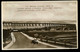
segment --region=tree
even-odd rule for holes
[[[43,36],[41,35],[39,35],[40,40],[42,41]]]
[[[50,37],[46,36],[46,42],[48,42],[49,38]]]

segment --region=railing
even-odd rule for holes
[[[73,47],[77,47],[77,41],[76,41],[72,39],[66,39],[68,40],[62,39],[63,40],[56,38],[58,39],[49,40],[51,39],[46,40],[48,39],[41,39],[42,42],[46,42],[52,44],[58,45],[66,47],[71,47],[69,48]],[[73,41],[74,41],[74,42],[73,43]]]
[[[47,30],[35,30],[31,31],[28,32],[76,32],[76,30],[55,30],[51,31]]]

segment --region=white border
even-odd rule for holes
[[[33,49],[29,48],[23,48],[25,49],[22,48],[20,49],[11,49],[14,50],[43,50],[47,49],[45,50],[50,49],[57,49],[55,48],[31,48]],[[77,10],[76,22],[77,20],[76,24],[77,34],[77,48],[62,48],[65,49],[78,49],[78,7]],[[1,29],[1,33],[2,31],[1,36],[2,36],[1,39],[2,42],[1,43],[3,44],[3,17],[2,19],[3,16],[2,12],[3,10],[2,11],[3,6],[1,9],[1,16],[2,14],[1,18],[2,20],[1,21],[2,24]],[[2,2],[45,2],[43,1],[2,1],[1,4],[2,7]],[[78,1],[44,1],[47,2],[76,2],[77,4],[77,8],[78,6]],[[2,50],[11,50],[9,49],[3,49],[3,45],[2,46]],[[60,48],[59,47],[59,49],[60,49]]]

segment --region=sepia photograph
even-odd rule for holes
[[[77,12],[78,14],[78,8],[77,10],[78,4],[77,6],[78,2],[76,0],[74,1],[2,1],[1,4],[1,16],[2,14],[1,19],[2,17],[1,21],[2,25],[1,28],[2,26],[1,32],[2,30],[1,38],[2,50],[36,50],[57,49],[78,49],[78,16]]]

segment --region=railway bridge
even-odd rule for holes
[[[13,29],[11,30],[18,29],[16,30],[25,29],[36,29],[37,30],[38,29],[43,30],[41,29],[54,30],[64,30],[62,31],[67,30],[76,30],[76,25],[74,24],[63,24],[55,23],[51,22],[53,23],[47,22],[3,22],[3,29]]]

